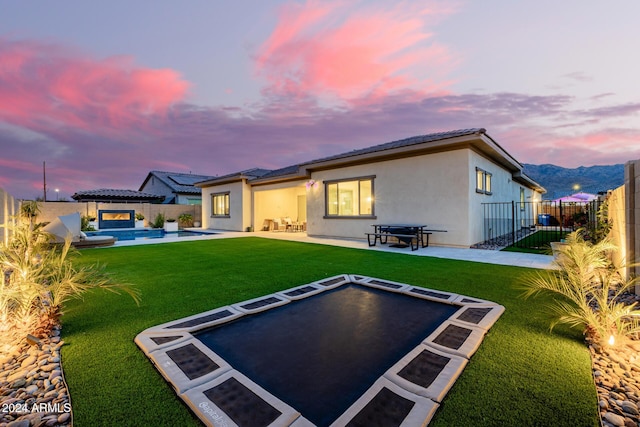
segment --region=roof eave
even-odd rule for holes
[[[305,171],[307,170],[301,168],[297,173],[292,174],[280,175],[272,177],[262,178],[257,178],[250,181],[252,185],[262,185],[283,182],[302,180],[310,178],[310,172]]]
[[[514,180],[528,186],[536,191],[541,192],[539,193],[544,194],[548,191],[538,183],[528,176],[521,171],[512,175]]]
[[[240,182],[244,180],[248,180],[251,178],[243,174],[238,175],[222,177],[210,180],[199,182],[194,183],[194,186],[198,188],[203,188],[236,182]]]

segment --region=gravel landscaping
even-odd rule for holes
[[[67,426],[72,424],[71,402],[64,378],[60,358],[60,347],[65,343],[60,338],[60,329],[54,329],[50,338],[41,339],[33,345],[25,342],[22,346],[12,348],[9,353],[0,357],[0,427],[59,426]]]

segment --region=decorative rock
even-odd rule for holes
[[[48,364],[41,367],[41,371],[48,372],[52,371],[58,367],[57,365],[53,364]]]
[[[31,355],[22,361],[21,366],[22,367],[26,367],[31,365],[35,363],[37,360],[36,356],[32,355]]]
[[[26,385],[26,381],[24,378],[20,378],[11,384],[11,388],[16,389],[20,388]]]
[[[636,404],[628,400],[624,400],[626,401],[623,401],[621,405],[620,405],[625,412],[635,415],[639,415],[640,413]]]
[[[52,371],[51,372],[48,378],[51,382],[54,378],[62,376],[61,375],[61,371],[57,369],[56,369]]]
[[[51,403],[60,408],[69,403],[68,391],[62,377],[59,350],[63,343],[58,336],[54,345],[48,338],[41,338],[39,347],[25,345],[8,347],[0,343],[0,400],[3,405],[19,404],[26,408],[33,408],[37,405]],[[53,426],[68,427],[72,422],[70,413],[51,412],[32,412],[17,413],[0,412],[0,427],[20,427]]]
[[[615,426],[620,427],[625,427],[625,422],[624,418],[618,415],[614,414],[610,412],[606,412],[603,418],[603,419]]]
[[[12,374],[7,378],[7,382],[11,383],[12,382],[18,379],[23,378],[23,379],[27,376],[28,372],[29,371],[24,370],[20,370]]]
[[[36,385],[31,385],[27,387],[26,386],[25,392],[32,395],[38,391],[39,389],[40,388]]]

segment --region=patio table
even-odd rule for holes
[[[424,248],[428,246],[428,235],[431,234],[426,231],[427,225],[417,224],[373,224],[374,229],[374,233],[367,233],[369,246],[375,246],[378,240],[381,244],[386,244],[388,241],[388,237],[395,237],[398,241],[398,243],[390,246],[401,247],[411,246],[412,250],[416,250],[420,246]],[[416,239],[416,247],[413,246],[413,239]],[[373,243],[370,241],[373,235]],[[404,241],[404,244],[399,243]]]

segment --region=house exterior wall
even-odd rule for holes
[[[201,195],[199,194],[176,194],[176,204],[189,205],[200,205],[201,203]]]
[[[251,187],[244,181],[235,182],[202,188],[202,225],[204,228],[211,229],[235,231],[245,231],[247,227],[251,226]],[[212,214],[213,209],[212,204],[212,194],[229,192],[229,217],[214,217]]]
[[[531,201],[535,193],[532,189],[513,181],[511,172],[482,155],[470,149],[457,150],[322,171],[313,172],[312,178],[320,183],[319,187],[307,189],[308,235],[332,237],[365,238],[365,233],[373,231],[371,224],[398,223],[425,224],[432,229],[446,230],[447,233],[433,233],[429,241],[436,245],[466,247],[483,240],[483,203],[514,201],[520,201],[520,188],[524,188],[525,200]],[[355,178],[374,176],[375,217],[349,218],[325,218],[325,181]],[[490,173],[492,185],[491,194],[476,193],[476,167]]]
[[[373,231],[371,224],[394,223],[425,224],[430,228],[447,230],[447,233],[433,233],[430,241],[437,245],[467,246],[468,227],[470,222],[468,209],[470,188],[469,157],[468,150],[451,151],[316,172],[312,173],[312,179],[321,183],[315,188],[309,189],[307,195],[307,212],[308,218],[307,231],[309,235],[355,238],[361,239],[365,237],[364,233]],[[325,218],[325,188],[324,181],[330,180],[356,178],[366,176],[374,176],[374,217],[354,218]],[[475,168],[472,174],[475,180]]]
[[[152,176],[139,191],[146,192],[152,194],[162,195],[165,196],[165,200],[169,200],[174,197],[174,195],[171,188],[162,182],[161,180],[154,176]]]
[[[201,198],[200,194],[186,194],[174,193],[171,187],[167,185],[155,176],[152,176],[139,191],[166,196],[164,200],[168,201],[175,197],[175,204],[191,205],[192,204],[200,204]]]
[[[468,150],[469,158],[469,169],[470,195],[468,207],[469,214],[468,235],[468,240],[465,246],[469,246],[484,240],[484,220],[483,203],[495,203],[516,201],[520,202],[520,188],[524,189],[525,202],[529,202],[540,200],[540,196],[533,190],[520,183],[513,181],[512,173],[484,156],[471,150]],[[492,174],[492,190],[490,195],[476,192],[476,167]],[[504,220],[511,224],[511,218]]]

